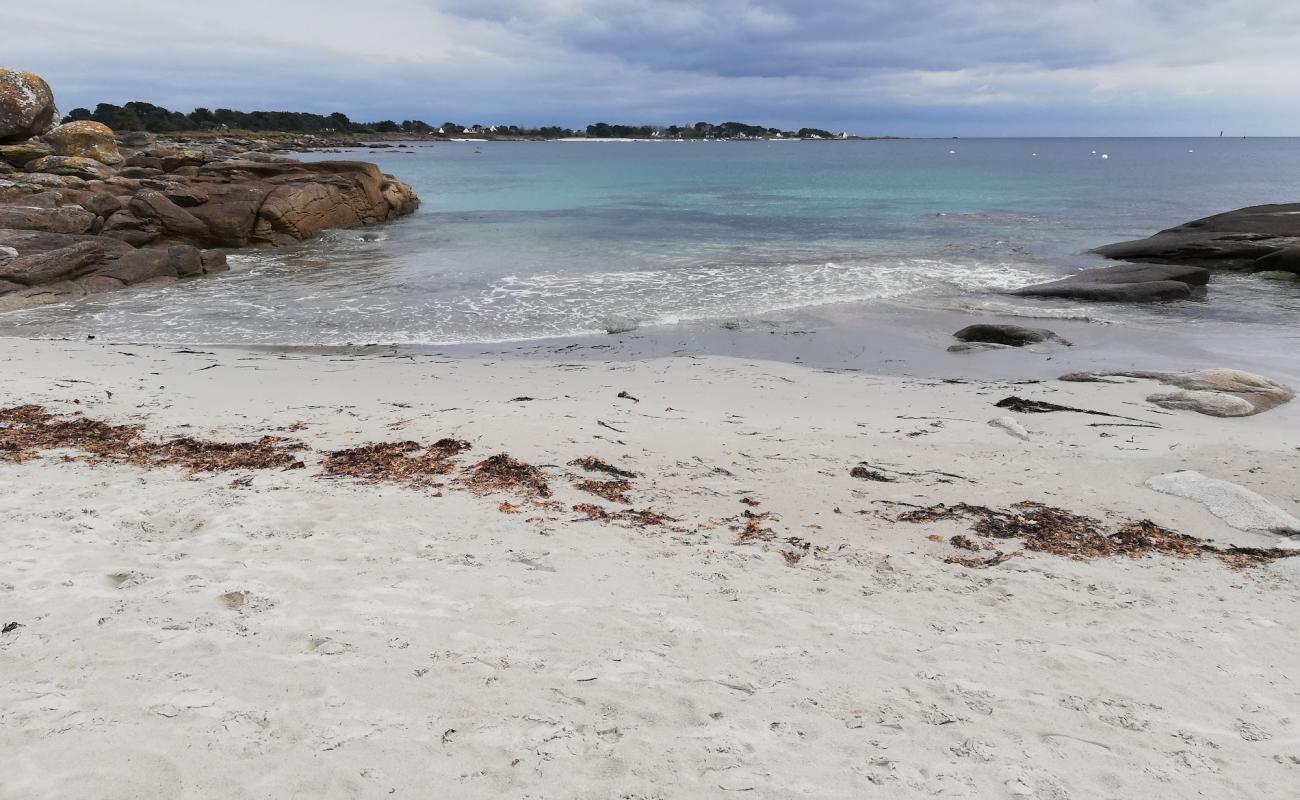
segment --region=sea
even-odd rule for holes
[[[1187,337],[1215,343],[1224,358],[1264,348],[1267,359],[1294,354],[1300,341],[1300,286],[1233,274],[1217,275],[1204,298],[1141,306],[1016,299],[1005,290],[1106,264],[1088,250],[1240,206],[1300,200],[1300,138],[1107,138],[673,142],[665,141],[411,142],[399,147],[302,154],[308,160],[363,159],[412,184],[424,202],[415,216],[371,229],[330,232],[301,246],[232,254],[230,274],[155,290],[106,294],[76,303],[0,314],[0,335],[80,338],[179,345],[312,346],[375,344],[442,348],[584,340],[614,331],[677,340],[689,333],[708,346],[714,332],[819,330],[822,342],[867,335],[854,320],[882,320],[888,336],[911,320],[1013,316],[1132,328],[1150,339]]]

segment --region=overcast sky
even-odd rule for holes
[[[62,109],[138,99],[185,111],[200,106],[346,113],[359,120],[419,118],[431,122],[585,125],[589,122],[660,123],[737,120],[785,127],[811,125],[862,134],[931,135],[1217,135],[1295,135],[1300,126],[1300,3],[1277,0],[683,0],[117,0],[42,0],[6,7],[0,62],[40,73],[52,84]]]

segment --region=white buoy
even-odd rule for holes
[[[1036,153],[1032,153],[1031,156],[1033,157],[1037,157],[1038,154]]]
[[[956,154],[956,152],[955,150],[951,150],[950,149],[949,154]]]
[[[1098,151],[1094,150],[1090,152],[1094,155],[1098,154],[1097,153],[1097,152]]]
[[[1106,160],[1104,159],[1109,159],[1109,155],[1107,154],[1101,154],[1101,159]]]
[[[1188,151],[1189,155],[1190,153],[1194,153],[1194,151],[1193,149],[1189,149]]]

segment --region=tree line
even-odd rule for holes
[[[326,115],[305,112],[261,111],[246,112],[223,108],[197,108],[188,113],[173,111],[144,101],[130,101],[121,106],[102,102],[93,109],[75,108],[67,116],[63,122],[91,120],[103,123],[116,131],[147,131],[153,133],[169,133],[186,131],[237,130],[314,134],[402,134],[455,136],[472,135],[554,139],[586,135],[591,138],[662,138],[687,139],[776,138],[839,138],[828,131],[807,127],[791,131],[736,122],[716,124],[701,122],[684,126],[633,126],[600,122],[588,125],[584,132],[558,126],[530,127],[511,125],[462,125],[449,121],[435,126],[420,120],[358,122],[339,112]]]

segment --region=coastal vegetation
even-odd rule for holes
[[[64,118],[65,122],[92,121],[104,124],[116,131],[142,131],[161,134],[184,132],[232,130],[313,134],[356,135],[373,134],[430,137],[461,137],[551,139],[583,137],[603,138],[705,140],[728,139],[834,139],[859,138],[814,127],[806,127],[790,130],[731,121],[715,124],[703,121],[684,125],[631,125],[597,122],[580,129],[557,126],[540,126],[461,124],[449,121],[436,125],[420,120],[359,122],[338,111],[327,115],[304,112],[276,111],[240,111],[224,108],[210,109],[201,106],[188,113],[175,111],[144,101],[131,101],[121,105],[100,102],[94,109],[76,107]]]

